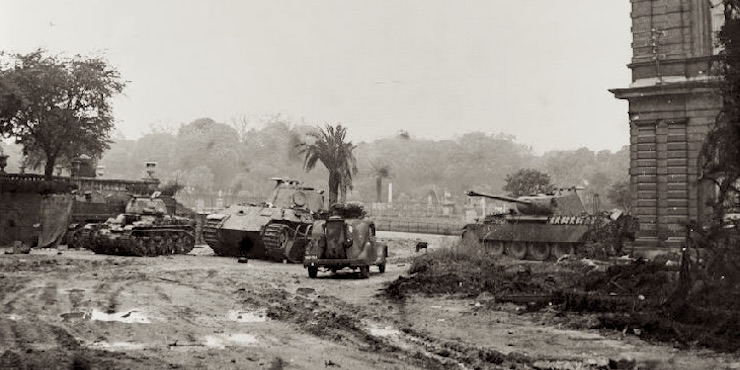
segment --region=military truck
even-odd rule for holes
[[[280,178],[271,178],[276,182],[270,197],[260,204],[249,203],[232,205],[217,213],[208,215],[203,229],[203,238],[217,255],[238,257],[263,258],[298,263],[302,261],[316,215],[325,211],[323,191],[319,191],[311,187],[303,185],[300,181]]]
[[[335,272],[342,269],[348,268],[359,271],[360,277],[368,278],[370,274],[370,266],[377,266],[380,273],[385,273],[388,246],[376,240],[376,229],[373,220],[366,218],[365,213],[361,206],[351,204],[347,205],[337,204],[332,207],[331,216],[324,220],[319,220],[313,223],[310,243],[303,262],[310,278],[316,278],[320,269]]]

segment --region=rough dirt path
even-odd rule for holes
[[[667,346],[651,346],[630,336],[564,329],[553,326],[544,316],[519,315],[515,309],[492,311],[476,300],[413,298],[401,304],[375,297],[384,284],[405,273],[413,254],[416,237],[428,241],[431,249],[452,243],[448,237],[378,233],[389,243],[390,257],[385,275],[372,268],[370,279],[358,279],[354,273],[320,273],[318,279],[309,279],[302,266],[253,260],[241,265],[231,258],[215,257],[208,247],[196,248],[190,255],[147,258],[100,256],[87,251],[65,251],[59,256],[55,250],[33,251],[31,255],[0,255],[0,368],[13,366],[31,368],[70,368],[73,362],[95,368],[146,369],[152,368],[273,369],[351,369],[506,368],[595,368],[608,364],[609,359],[630,358],[649,368],[716,369],[739,365],[731,356],[679,351]]]

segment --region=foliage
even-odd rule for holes
[[[110,98],[122,91],[125,85],[117,71],[100,58],[85,58],[78,56],[67,58],[49,55],[42,49],[27,54],[5,55],[9,60],[0,70],[0,136],[13,138],[22,146],[25,155],[34,154],[44,155],[44,175],[50,180],[57,161],[64,158],[68,160],[84,153],[94,158],[100,157],[110,144],[109,136],[113,126],[113,119]]]
[[[327,125],[323,128],[319,128],[319,132],[312,132],[307,135],[314,140],[310,143],[306,142],[300,144],[301,149],[300,153],[305,156],[304,167],[307,172],[313,169],[318,162],[322,163],[329,172],[329,204],[345,201],[347,189],[352,190],[352,177],[358,172],[357,163],[353,151],[356,146],[350,141],[346,142],[346,128],[339,124],[335,126]]]
[[[609,189],[614,182],[628,178],[629,151],[627,146],[617,152],[581,150],[553,151],[541,156],[534,155],[529,147],[517,142],[512,135],[472,132],[450,140],[404,139],[396,135],[368,142],[360,142],[353,151],[359,171],[353,177],[353,187],[346,199],[371,203],[377,200],[377,170],[387,164],[391,176],[383,179],[381,186],[393,181],[394,202],[407,200],[426,202],[430,190],[450,193],[452,201],[461,206],[466,200],[465,191],[470,190],[501,194],[505,176],[522,168],[533,168],[551,175],[553,184],[569,185],[564,182],[556,182],[548,163],[558,164],[551,159],[555,157],[564,162],[592,163],[578,172],[579,178],[587,180],[589,184],[585,192],[597,192],[604,195],[609,191],[595,188],[604,180],[604,189]],[[98,163],[106,167],[106,178],[139,179],[144,176],[144,162],[151,161],[157,162],[156,175],[162,182],[177,181],[186,186],[192,196],[211,196],[210,192],[222,190],[225,195],[247,195],[259,199],[267,197],[274,184],[268,178],[279,177],[296,179],[316,187],[326,189],[327,170],[321,165],[306,174],[299,148],[295,147],[296,138],[305,138],[308,132],[315,131],[315,127],[293,123],[281,116],[267,116],[264,121],[248,120],[248,126],[233,129],[243,138],[228,144],[237,155],[238,161],[224,160],[200,150],[201,156],[195,155],[195,148],[184,148],[186,139],[176,130],[160,130],[154,127],[153,131],[136,140],[126,140],[119,136]],[[21,156],[19,145],[3,143],[6,154],[10,155],[6,171],[17,172]],[[194,176],[187,176],[194,168],[202,165],[209,169],[214,181],[208,184]],[[200,134],[213,135],[211,142],[227,129],[200,130]],[[187,163],[178,157],[178,149],[191,158]],[[212,190],[195,190],[189,179],[195,180],[199,188]],[[222,180],[217,180],[215,173],[224,173]],[[615,204],[606,204],[607,208],[619,207]],[[605,195],[601,202],[608,202]]]
[[[232,181],[236,173],[243,171],[246,166],[242,152],[243,148],[240,144],[236,130],[225,124],[218,123],[209,118],[201,118],[181,127],[178,132],[175,152],[179,168],[193,168],[199,166],[207,167],[209,171],[213,176],[213,186],[217,189],[225,189]]]
[[[546,192],[550,191],[552,187],[549,175],[533,169],[522,169],[514,173],[507,175],[505,179],[506,185],[502,188],[506,191],[508,191],[511,196],[516,197]]]
[[[614,204],[621,208],[624,212],[630,214],[632,207],[632,194],[629,181],[623,180],[612,185],[607,194],[608,199]]]
[[[713,204],[715,220],[712,222],[716,225],[721,224],[724,214],[740,195],[740,190],[738,186],[740,178],[740,21],[738,17],[740,13],[740,2],[724,0],[725,23],[719,34],[719,39],[724,49],[719,53],[719,61],[718,70],[721,77],[720,89],[722,100],[722,107],[714,125],[708,134],[701,152],[702,164],[702,179],[710,181],[717,186],[717,196]]]

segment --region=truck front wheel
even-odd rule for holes
[[[379,271],[380,273],[384,273],[386,268],[386,263],[384,262],[380,264],[378,264]]]
[[[308,272],[309,278],[316,278],[317,276],[318,271],[318,267],[313,266],[309,266],[311,267],[308,267]]]
[[[361,266],[360,269],[360,277],[364,279],[367,278],[369,278],[370,273],[369,272],[370,267],[368,266]]]

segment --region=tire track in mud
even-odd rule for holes
[[[254,309],[258,307],[267,307],[267,317],[273,320],[293,323],[303,331],[315,336],[342,344],[358,347],[360,351],[376,353],[381,353],[402,362],[406,362],[421,368],[434,370],[454,368],[458,369],[487,368],[498,366],[505,361],[505,356],[497,351],[463,344],[441,341],[410,329],[405,328],[400,330],[394,329],[392,334],[383,333],[379,334],[367,322],[380,326],[384,324],[373,321],[379,317],[364,307],[352,305],[332,296],[311,298],[295,295],[280,289],[252,290],[240,287],[235,293],[236,300],[246,309]]]
[[[57,302],[57,295],[58,285],[54,282],[48,282],[43,289],[40,298],[44,305],[46,307],[55,305]]]

